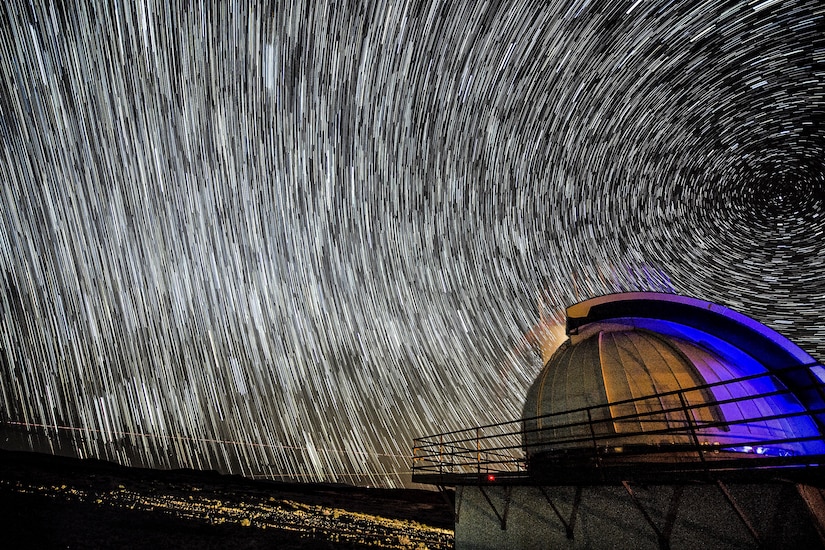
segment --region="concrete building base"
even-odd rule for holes
[[[458,486],[455,495],[455,544],[457,549],[492,549],[513,548],[536,549],[560,548],[615,549],[619,548],[680,549],[787,548],[800,549],[825,548],[825,499],[822,488],[778,482],[758,484],[708,484],[643,486],[637,485],[537,487],[533,486]]]

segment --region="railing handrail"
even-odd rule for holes
[[[468,438],[451,441],[429,442],[422,438],[417,438],[415,447],[419,449],[440,446],[447,446],[473,453],[477,452],[477,448],[473,447],[462,448],[458,443],[467,443],[510,436],[544,432],[551,430],[562,430],[589,425],[583,421],[563,424],[544,426],[540,428],[522,429],[495,434],[487,434],[474,438]],[[757,416],[738,419],[730,421],[695,421],[697,425],[704,429],[728,426],[754,425],[768,421],[810,416],[814,414],[825,414],[825,408],[808,411],[796,411],[764,416]],[[682,408],[672,408],[659,411],[646,411],[637,415],[625,415],[618,417],[598,419],[591,424],[611,424],[624,421],[639,421],[642,417],[680,411]],[[641,432],[614,433],[598,434],[597,439],[607,439],[625,436],[668,434],[681,434],[680,428],[669,427],[660,429]],[[668,419],[664,420],[650,420],[650,422],[666,422],[670,424],[678,424],[684,422],[686,426],[688,421],[677,419]],[[511,447],[489,447],[485,450],[505,450]],[[582,438],[571,440],[560,437],[559,442],[568,443],[572,441],[577,441]],[[774,429],[768,426],[758,426],[764,429]],[[520,424],[524,421],[512,421]],[[756,398],[763,397],[759,393]],[[732,435],[725,437],[736,437]]]
[[[445,437],[461,433],[500,427],[529,420],[535,420],[565,415],[630,404],[637,402],[710,389],[760,378],[775,377],[777,373],[769,372],[762,372],[732,379],[720,381],[643,396],[624,399],[602,404],[581,407],[534,416],[524,419],[510,420],[464,428],[415,438],[416,441],[433,437]],[[821,362],[814,362],[787,368],[782,373],[807,370],[814,366],[822,366]],[[808,371],[813,378],[811,384],[796,388],[796,392],[812,389],[822,388],[822,384],[817,382],[814,375]],[[774,394],[793,394],[794,392],[787,388],[780,388],[760,396],[767,397]],[[749,400],[754,396],[746,396],[724,401],[715,401],[711,404],[725,404],[729,402]],[[688,407],[695,408],[708,406],[708,404],[696,404]]]
[[[825,404],[823,384],[809,368],[822,365],[816,362],[787,368],[782,373],[789,375],[798,370],[807,369],[808,382],[796,380],[792,390],[776,380],[776,372],[765,372],[649,395],[529,417],[477,426],[421,437],[414,439],[413,476],[418,472],[470,469],[478,473],[497,467],[500,472],[518,470],[526,463],[526,452],[551,447],[576,452],[578,457],[590,447],[594,458],[624,446],[631,448],[641,445],[653,452],[673,452],[675,442],[680,452],[694,453],[703,463],[707,452],[723,452],[750,447],[790,453],[784,446],[814,442],[824,443],[820,418],[825,415],[825,406],[806,410],[795,394],[815,390]],[[758,416],[747,415],[741,407],[737,418],[729,420],[715,416],[700,419],[698,413],[743,402],[789,396],[800,405],[793,410]],[[709,390],[760,378],[772,380],[772,384],[759,393],[737,397],[724,397],[697,403],[685,397],[692,393]],[[819,435],[789,434],[771,422],[794,419],[798,417],[812,418]],[[654,400],[660,407],[630,413],[613,416],[612,412],[624,406],[638,405]],[[662,423],[662,428],[621,431],[616,428],[622,425],[650,425]],[[553,432],[552,440],[540,440],[539,434]],[[730,430],[738,426],[748,428],[747,435]],[[689,438],[691,444],[678,442],[681,437]],[[637,443],[640,436],[649,440],[643,444]],[[536,441],[527,441],[531,434],[535,434]],[[676,396],[670,405],[663,403]],[[661,448],[656,442],[657,437],[661,438]],[[575,432],[586,427],[586,432]],[[768,437],[774,434],[786,437]]]

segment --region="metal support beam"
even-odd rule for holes
[[[454,523],[458,523],[458,506],[460,506],[460,501],[458,497],[458,490],[455,491],[453,498],[450,498],[447,488],[443,485],[437,485],[438,491],[441,497],[448,506],[449,506],[454,519]]]
[[[669,507],[665,519],[665,524],[662,530],[660,538],[660,547],[662,547],[662,542],[666,540],[667,548],[669,548],[669,543],[677,515],[682,494],[684,490],[684,486],[678,485],[674,487]]]
[[[670,539],[677,515],[680,501],[684,488],[680,485],[675,486],[671,497],[669,506],[664,520],[664,524],[662,528],[656,525],[652,518],[642,504],[638,499],[627,481],[622,481],[622,484],[636,507],[653,530],[656,535],[660,550],[670,550]]]
[[[758,546],[762,544],[758,533],[750,522],[745,514],[733,497],[726,486],[720,479],[715,482],[728,502],[739,517],[754,539]]]
[[[581,500],[582,489],[581,485],[576,487],[572,508],[569,521],[565,519],[542,485],[538,487],[542,493],[553,511],[564,526],[566,537],[570,540],[574,540],[574,532],[577,513]]]
[[[805,504],[815,527],[822,546],[825,547],[825,489],[813,486],[800,484],[795,484],[795,488]]]
[[[511,498],[512,486],[505,486],[504,507],[503,512],[499,512],[490,498],[483,486],[477,486],[500,522],[501,530],[506,530],[506,525],[510,502]]]
[[[456,486],[455,500],[456,499],[454,510],[454,517],[456,525],[459,521],[460,517],[460,510],[463,499],[464,494],[465,486]]]

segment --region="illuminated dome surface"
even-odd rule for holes
[[[803,440],[818,437],[820,429],[818,418],[805,412],[817,404],[804,392],[784,391],[800,384],[799,375],[789,376],[790,369],[815,362],[806,353],[780,335],[750,319],[717,305],[679,296],[650,293],[628,293],[593,299],[568,309],[568,330],[570,337],[551,357],[529,390],[524,408],[525,428],[524,444],[529,455],[593,446],[591,436],[596,437],[600,446],[690,444],[695,440],[704,445],[727,445],[726,450],[781,455],[822,453],[821,443]],[[687,413],[695,426],[708,426],[697,435],[677,428],[685,425]],[[814,383],[816,370],[805,369],[804,375]],[[765,442],[756,449],[747,443],[756,441]]]

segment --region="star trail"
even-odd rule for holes
[[[4,445],[161,468],[190,467],[268,478],[398,486],[407,482],[412,437],[516,417],[540,363],[524,337],[541,319],[559,319],[564,306],[608,291],[645,290],[676,292],[727,305],[775,328],[817,357],[825,357],[825,238],[825,9],[819,0],[684,1],[275,2],[269,5],[231,1],[179,7],[162,2],[11,2],[0,8],[0,278],[0,425]]]

